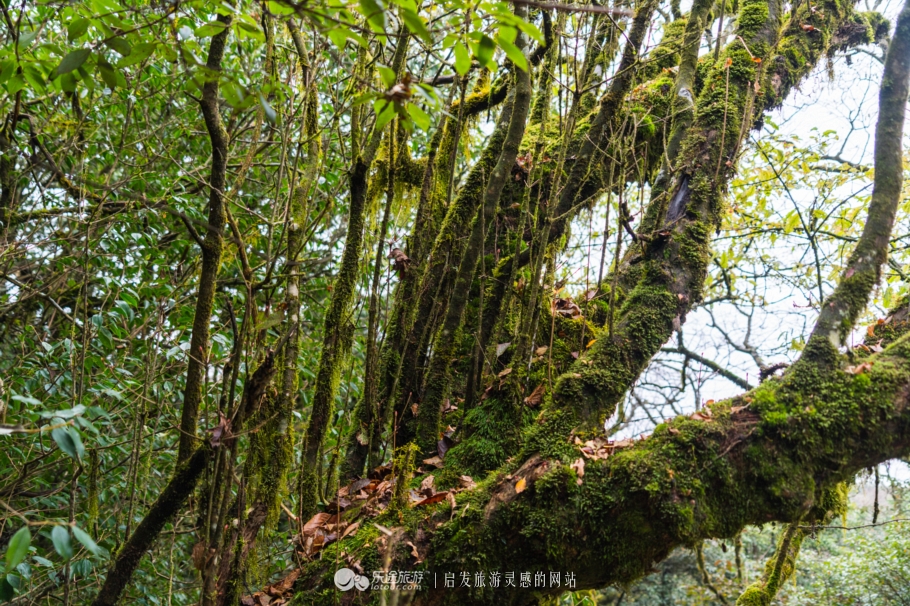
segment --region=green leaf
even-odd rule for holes
[[[104,41],[106,45],[117,52],[124,57],[128,56],[131,52],[132,48],[128,41],[121,37],[114,37]]]
[[[159,44],[152,42],[150,43],[141,43],[134,46],[130,54],[118,61],[117,66],[121,68],[130,66],[139,63],[147,58],[155,51]]]
[[[383,128],[395,115],[394,103],[384,100],[378,100],[374,105],[374,109],[377,105],[382,106],[381,111],[377,111],[377,116],[374,128],[377,131]]]
[[[71,426],[66,428],[67,433],[69,434],[75,446],[77,458],[81,460],[84,456],[85,452],[85,448],[83,443],[81,439],[81,435],[78,430],[73,426]]]
[[[272,124],[277,124],[277,114],[273,107],[269,103],[265,97],[260,93],[259,98],[260,103],[264,111],[266,119]]]
[[[528,71],[528,65],[526,57],[520,49],[512,43],[501,37],[498,40],[499,45],[505,52],[508,58],[518,67],[523,71]]]
[[[80,415],[84,413],[86,409],[86,406],[80,404],[72,408],[59,411],[42,412],[40,416],[43,418],[51,418],[56,417],[62,419],[69,419]]]
[[[514,43],[515,39],[516,39],[518,30],[515,28],[510,26],[504,25],[499,28],[497,38],[509,42]]]
[[[37,36],[38,30],[32,31],[23,31],[19,33],[18,40],[18,45],[20,49],[28,47]]]
[[[234,21],[238,27],[237,32],[243,37],[248,37],[256,40],[261,43],[265,43],[265,36],[261,29],[256,25],[248,23],[245,21]]]
[[[88,533],[76,526],[72,526],[72,532],[76,539],[90,552],[94,555],[98,555],[101,551],[100,547],[95,542]]]
[[[7,92],[12,96],[23,88],[25,83],[23,78],[18,75],[13,75],[9,80],[6,86]]]
[[[537,26],[524,20],[518,19],[517,24],[518,28],[533,39],[539,44],[544,45],[546,41],[544,36]]]
[[[431,121],[429,116],[417,105],[410,102],[407,106],[408,113],[415,124],[423,130],[429,129]]]
[[[454,66],[458,74],[462,76],[468,73],[471,67],[470,55],[468,50],[460,40],[455,44],[454,49],[455,61]]]
[[[215,20],[210,22],[195,29],[194,34],[198,38],[214,36],[224,30],[227,26],[227,24],[223,22]]]
[[[62,526],[58,525],[53,527],[51,534],[51,538],[56,551],[62,557],[67,560],[73,556],[73,549],[69,532],[66,526]]]
[[[361,14],[366,18],[372,29],[378,33],[384,33],[386,25],[385,12],[385,7],[380,0],[358,0]]]
[[[273,0],[269,0],[267,4],[269,12],[270,12],[276,15],[283,16],[294,14],[296,12],[294,7],[289,5],[282,2],[277,2]]]
[[[391,68],[381,65],[377,65],[377,68],[381,77],[386,88],[390,88],[396,84],[396,77],[395,73]]]
[[[114,67],[111,64],[104,60],[98,60],[97,70],[103,82],[112,90],[116,88],[118,84],[117,78],[117,74]]]
[[[480,64],[486,67],[492,71],[496,70],[496,65],[492,60],[496,45],[492,38],[491,38],[485,34],[483,34],[474,49],[474,53]]]
[[[33,397],[29,396],[19,395],[12,395],[11,399],[25,404],[36,406],[41,404],[41,401]]]
[[[0,600],[7,602],[12,600],[15,596],[15,590],[5,577],[0,580]]]
[[[81,66],[88,58],[91,54],[91,49],[78,49],[67,54],[53,72],[53,77],[55,78],[61,75],[72,72]]]
[[[28,84],[30,84],[33,90],[39,93],[43,93],[45,89],[45,76],[35,63],[24,65],[22,74]]]
[[[6,567],[6,571],[12,571],[27,555],[31,540],[31,534],[29,528],[25,526],[15,533],[10,540],[6,553],[6,557],[5,561]]]
[[[431,34],[423,20],[416,12],[406,8],[402,8],[400,14],[409,30],[418,36],[427,43],[432,44],[433,40]]]
[[[88,28],[91,23],[89,19],[83,17],[79,17],[70,22],[67,27],[68,41],[72,42],[86,33]]]
[[[341,27],[327,31],[327,35],[332,42],[339,50],[343,50],[348,37],[348,29]]]
[[[17,63],[13,60],[6,60],[2,62],[2,67],[0,67],[0,84],[7,82],[13,74],[15,70]]]
[[[78,458],[77,447],[69,431],[68,432],[66,427],[57,427],[50,432],[52,437],[60,449],[72,458]]]

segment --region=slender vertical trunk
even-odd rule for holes
[[[495,216],[501,194],[512,174],[526,126],[531,100],[530,74],[515,66],[514,71],[515,82],[508,127],[498,159],[491,173],[483,194],[483,203],[475,219],[468,242],[454,281],[453,295],[447,307],[441,330],[434,347],[434,353],[428,374],[426,395],[420,407],[418,417],[418,444],[425,453],[432,451],[436,445],[441,406],[447,388],[449,367],[454,359],[456,346],[455,335],[461,324],[479,259],[482,253],[487,231]],[[517,4],[515,10],[516,17],[525,18],[527,8]],[[517,48],[524,50],[524,36],[519,34],[515,41]]]
[[[209,179],[208,225],[202,240],[202,265],[193,324],[180,428],[178,462],[187,461],[196,446],[196,435],[200,402],[204,397],[203,386],[209,351],[209,326],[212,314],[217,277],[221,262],[223,245],[222,231],[225,225],[224,192],[229,144],[228,136],[222,121],[219,105],[219,82],[217,78],[210,78],[205,82],[200,106],[212,146],[212,166]],[[219,14],[217,20],[226,27],[212,38],[206,68],[219,73],[232,17]]]
[[[338,275],[334,285],[332,299],[325,317],[322,351],[316,377],[310,421],[304,439],[299,486],[299,515],[306,520],[315,510],[319,492],[317,480],[323,443],[334,412],[334,402],[343,362],[350,349],[352,335],[349,314],[359,273],[368,190],[367,179],[382,137],[383,128],[374,128],[369,140],[355,158],[349,177],[350,189],[350,201],[347,237]],[[405,29],[397,37],[398,43],[393,60],[393,70],[396,75],[401,73],[405,60],[409,37]]]

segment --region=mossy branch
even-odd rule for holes
[[[737,39],[730,44],[707,76],[696,105],[696,117],[680,147],[679,161],[666,201],[655,199],[651,203],[661,207],[652,223],[660,228],[645,246],[632,248],[619,270],[619,281],[626,293],[614,321],[612,338],[602,338],[557,382],[553,405],[571,410],[585,428],[597,428],[607,418],[652,358],[701,297],[710,257],[710,238],[724,212],[723,198],[743,136],[765,109],[775,106],[806,74],[827,49],[831,35],[849,16],[850,8],[831,0],[817,16],[798,6],[777,42],[781,18],[779,5],[761,0],[747,0],[740,5]],[[811,33],[800,26],[808,19],[814,23]],[[799,48],[799,59],[788,57]]]
[[[819,354],[814,361],[824,361],[823,351],[835,351],[844,344],[859,315],[866,306],[871,292],[880,281],[882,265],[886,262],[891,234],[900,200],[903,177],[902,153],[904,125],[910,81],[910,2],[906,2],[898,18],[894,35],[886,56],[884,71],[879,97],[879,112],[875,136],[874,159],[875,166],[873,192],[867,218],[861,235],[835,290],[823,303],[818,320],[808,342]]]
[[[870,465],[910,453],[910,337],[905,336],[871,359],[871,368],[862,375],[839,369],[808,368],[765,383],[742,396],[712,406],[709,420],[679,417],[658,426],[651,436],[624,448],[615,448],[606,458],[588,458],[564,438],[570,427],[558,433],[535,424],[524,437],[530,449],[542,454],[519,458],[458,498],[455,517],[447,503],[407,528],[420,553],[428,553],[426,563],[416,566],[407,554],[399,554],[399,569],[424,568],[434,572],[492,570],[558,570],[575,572],[578,590],[637,580],[678,546],[690,546],[709,538],[734,538],[745,526],[802,519],[804,524],[824,520],[835,507],[843,482]],[[490,588],[419,593],[416,604],[461,604],[530,603],[542,595]],[[299,586],[301,591],[332,582],[318,564],[307,568]],[[352,547],[343,541],[322,557],[331,562],[335,548],[350,554]],[[369,548],[361,548],[353,558],[368,557]],[[583,475],[578,472],[578,458],[585,462]],[[776,578],[785,578],[784,566]]]
[[[202,244],[202,263],[190,344],[189,356],[181,417],[178,462],[186,461],[197,447],[196,432],[198,421],[198,410],[203,398],[203,386],[209,351],[209,326],[213,308],[217,276],[221,263],[223,244],[223,232],[226,220],[224,201],[229,140],[220,114],[219,83],[218,77],[211,77],[204,83],[200,105],[212,148],[212,164],[209,179],[208,225]],[[226,26],[212,38],[205,68],[216,74],[220,72],[232,16],[219,14],[217,20]]]
[[[421,404],[418,417],[418,445],[426,452],[434,451],[438,437],[438,429],[441,407],[447,389],[449,368],[456,353],[456,332],[461,325],[471,286],[487,234],[492,225],[502,192],[511,178],[527,123],[531,100],[530,74],[517,68],[514,72],[515,83],[510,120],[498,159],[493,167],[483,192],[481,206],[476,216],[454,282],[453,294],[448,304],[441,329],[434,345],[434,353],[428,374],[426,394]],[[526,9],[521,6],[515,6],[515,17],[526,18]],[[524,36],[520,33],[514,43],[523,52]]]
[[[351,344],[348,313],[359,277],[367,199],[367,179],[381,141],[384,129],[374,127],[369,139],[355,159],[349,175],[350,197],[347,236],[338,275],[335,281],[331,302],[325,317],[322,349],[314,387],[311,415],[304,438],[299,485],[299,517],[307,520],[315,510],[318,499],[318,469],[323,443],[333,415],[335,395],[343,362],[349,352]],[[405,60],[410,36],[404,27],[397,37],[397,45],[392,63],[392,69],[396,75],[401,74]]]

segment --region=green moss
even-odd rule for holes
[[[391,511],[399,512],[407,509],[409,502],[409,486],[414,474],[416,456],[419,450],[416,444],[412,443],[397,449],[393,461],[392,471],[395,479],[395,484],[393,490],[393,497],[389,507]]]

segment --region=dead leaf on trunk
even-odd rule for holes
[[[415,564],[419,564],[423,561],[422,557],[421,557],[417,548],[412,542],[409,541],[405,544],[411,548],[411,554],[416,560]]]
[[[536,347],[535,353],[537,356],[541,356],[545,354],[548,350],[548,346],[541,346],[537,348]]]
[[[844,370],[848,373],[857,375],[865,373],[871,369],[874,363],[875,362],[865,362],[855,366],[849,366]]]
[[[582,311],[576,303],[569,298],[554,298],[551,303],[551,314],[566,317],[573,319],[580,317],[582,315]]]
[[[577,477],[576,481],[577,485],[582,485],[585,471],[585,459],[580,457],[573,463],[569,466],[576,472]]]
[[[511,342],[507,342],[505,343],[501,343],[497,345],[496,350],[496,356],[497,358],[501,356],[508,348],[511,344]]]
[[[514,489],[517,495],[525,490],[527,485],[525,478],[520,478],[516,483]]]
[[[529,396],[524,399],[524,404],[531,407],[534,407],[538,405],[542,402],[545,391],[545,384],[541,383],[535,388]]]
[[[200,571],[204,569],[208,559],[208,550],[204,541],[200,541],[193,546],[192,553],[192,561],[195,568]]]
[[[220,411],[218,411],[219,421],[212,431],[212,436],[210,439],[210,443],[213,448],[221,446],[223,442],[231,437],[231,421]]]
[[[437,443],[437,451],[440,458],[444,459],[447,452],[454,444],[453,440],[447,435],[443,435],[443,436]]]
[[[400,248],[392,248],[389,254],[388,258],[392,260],[393,268],[399,276],[406,272],[409,269],[413,262]]]

